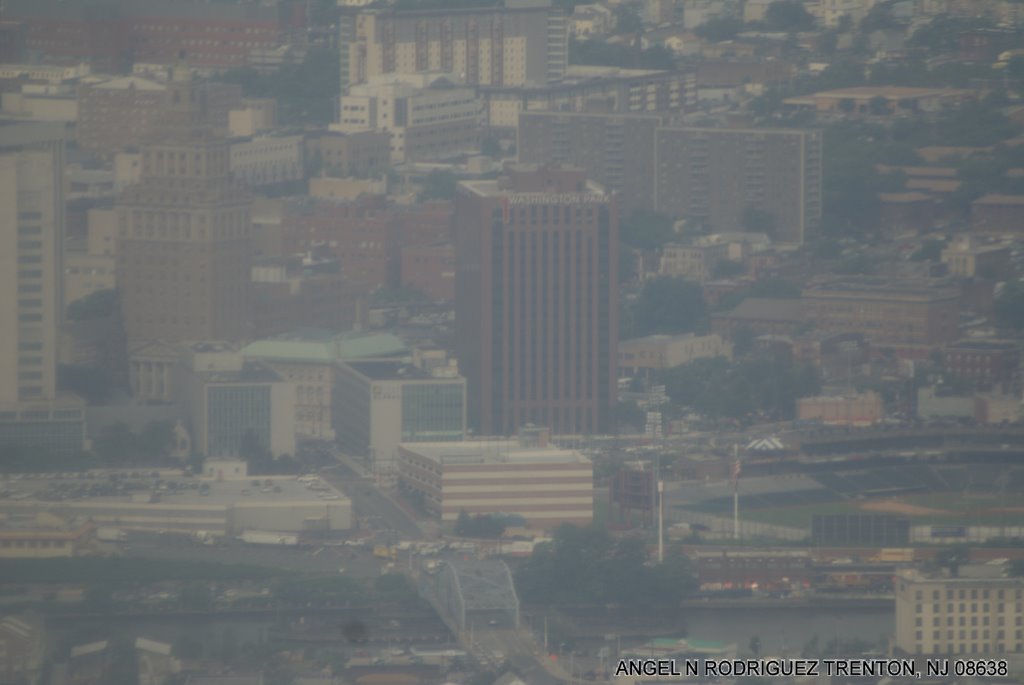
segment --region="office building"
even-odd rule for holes
[[[1014,235],[1021,233],[1022,219],[1024,215],[1024,196],[991,193],[974,200],[971,204],[971,227],[973,231]]]
[[[531,105],[529,110],[548,109],[553,111],[523,111],[518,114],[519,161],[530,163],[566,163],[584,168],[589,178],[620,194],[625,209],[655,209],[674,217],[698,223],[715,232],[751,231],[768,234],[775,243],[801,244],[816,228],[821,218],[821,132],[795,129],[724,129],[671,127],[671,117],[684,110],[686,84],[678,83],[683,94],[665,99],[637,93],[626,98],[611,98],[606,112],[588,111],[584,101],[572,106],[546,107]]]
[[[292,1],[257,3],[183,2],[163,0],[113,0],[98,7],[89,4],[64,2],[60,0],[5,0],[5,17],[23,23],[25,50],[55,62],[76,64],[86,61],[102,71],[117,72],[134,63],[171,64],[186,50],[193,65],[211,69],[237,68],[253,64],[260,53],[280,46],[293,31],[305,28],[305,3]]]
[[[65,133],[63,124],[0,121],[0,332],[0,442],[0,447],[28,449],[71,456],[82,450],[84,435],[81,401],[57,393],[57,366],[60,327],[64,312],[62,250],[65,229],[64,190],[63,180]]]
[[[453,364],[427,370],[399,360],[347,361],[338,367],[334,395],[335,432],[349,453],[366,458],[374,473],[385,480],[394,478],[396,453],[399,442],[446,442],[463,440],[466,427],[466,383]]]
[[[517,134],[519,161],[536,164],[551,163],[568,164],[585,169],[588,177],[612,191],[619,193],[623,210],[653,209],[655,180],[654,149],[656,129],[661,125],[661,118],[653,115],[622,115],[549,111],[524,111],[519,114]]]
[[[585,456],[575,451],[559,449],[548,445],[542,431],[526,430],[519,440],[403,443],[398,446],[398,468],[400,485],[407,492],[416,493],[426,508],[444,524],[453,525],[463,511],[468,515],[509,514],[522,517],[530,527],[553,528],[565,523],[583,526],[591,525],[593,517],[593,465]]]
[[[837,333],[863,333],[872,345],[940,345],[959,339],[959,325],[960,291],[951,284],[941,280],[919,279],[910,280],[863,276],[829,280],[805,289],[800,300],[807,322],[814,324],[819,331]]]
[[[805,397],[797,399],[797,419],[801,421],[818,422],[827,425],[852,426],[857,427],[869,426],[881,421],[884,416],[884,404],[881,395],[875,392],[868,391],[863,393],[852,393],[845,395]]]
[[[998,244],[983,244],[969,236],[964,239],[953,243],[941,251],[941,259],[948,267],[950,274],[966,278],[976,277],[997,280],[1005,278],[1012,272],[1010,246]]]
[[[896,611],[895,646],[904,653],[915,655],[991,655],[995,658],[1011,658],[1019,663],[1024,651],[1024,578],[928,576],[914,571],[904,571],[899,574],[895,583]]]
[[[176,90],[169,83],[135,76],[125,76],[80,85],[78,93],[78,120],[76,128],[77,140],[81,148],[104,159],[110,159],[125,148],[136,147],[152,141],[166,124],[167,107],[171,105]],[[238,85],[204,82],[195,84],[195,91],[204,101],[204,120],[218,133],[227,135],[230,111],[242,104],[242,90]]]
[[[1009,340],[961,340],[944,347],[942,351],[942,364],[944,369],[957,378],[969,383],[977,390],[988,391],[999,387],[1009,392],[1019,388],[1021,377],[1021,347],[1019,343]]]
[[[311,135],[306,138],[306,157],[312,167],[325,176],[340,177],[373,177],[383,174],[390,166],[390,134],[385,132],[367,131],[344,133],[332,127],[328,132]]]
[[[352,85],[363,83],[375,76],[391,74],[409,74],[436,71],[455,73],[461,82],[470,85],[501,85],[512,86],[537,85],[560,80],[566,72],[568,59],[568,28],[566,15],[543,0],[507,0],[505,7],[452,10],[400,10],[386,9],[364,10],[342,16],[339,31],[341,70],[341,93],[346,94]]]
[[[480,149],[482,115],[480,102],[474,89],[455,85],[453,75],[430,73],[384,75],[371,78],[368,83],[351,86],[347,94],[340,97],[339,120],[332,128],[347,133],[370,131],[390,133],[390,160],[394,163],[443,160]]]
[[[459,364],[469,383],[470,422],[481,435],[512,434],[527,423],[545,426],[560,434],[596,433],[607,429],[616,396],[618,201],[578,169],[522,165],[508,168],[507,175],[496,180],[462,182],[458,186],[455,206],[456,246],[456,321]]]
[[[171,342],[206,340],[238,341],[246,336],[250,323],[251,242],[250,197],[231,180],[229,141],[212,135],[201,94],[186,68],[180,66],[168,86],[172,91],[171,106],[166,109],[157,140],[143,147],[141,181],[124,192],[117,203],[119,240],[119,276],[125,332],[130,343],[156,339]]]
[[[192,442],[197,452],[211,458],[239,457],[245,441],[252,440],[275,457],[295,454],[295,386],[262,362],[245,360],[237,349],[226,343],[204,342],[183,346],[174,384],[175,393],[183,412],[187,414]]]
[[[300,135],[283,135],[281,136],[258,136],[233,140],[230,147],[231,161],[230,167],[234,178],[249,186],[262,186],[301,181],[305,179],[304,138]]]
[[[655,208],[661,212],[706,226],[716,232],[751,231],[767,233],[775,243],[802,244],[819,226],[822,208],[822,132],[793,129],[750,129],[662,128],[655,135],[656,167]],[[756,217],[757,225],[751,225],[750,217]]]
[[[242,348],[241,353],[245,359],[261,361],[285,379],[295,384],[295,424],[297,436],[332,441],[336,436],[333,424],[334,391],[337,368],[346,361],[370,358],[385,358],[403,355],[408,351],[400,339],[393,335],[352,332],[339,335],[325,329],[299,329],[270,339],[256,341]]]
[[[508,86],[480,86],[480,92],[483,102],[488,127],[510,131],[516,128],[519,114],[526,112],[603,113],[624,115],[657,114],[669,116],[691,111],[696,102],[697,89],[695,73],[689,70],[669,71],[618,68],[588,65],[571,65],[559,82],[524,87]]]

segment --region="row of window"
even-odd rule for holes
[[[30,539],[28,540],[0,540],[0,548],[8,549],[13,548],[50,548],[63,549],[67,547],[69,542],[65,540],[36,540]]]

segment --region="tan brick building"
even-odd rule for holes
[[[959,290],[945,281],[919,280],[897,280],[873,277],[850,277],[833,280],[805,289],[801,301],[808,321],[824,332],[862,332],[872,344],[882,343],[924,345],[939,345],[956,340],[959,336],[958,322],[960,302]]]

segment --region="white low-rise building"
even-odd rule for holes
[[[457,85],[457,78],[453,74],[430,73],[426,74],[392,74],[372,78],[368,83],[352,86],[348,94],[340,97],[339,120],[331,129],[347,133],[371,130],[391,133],[391,161],[395,163],[441,160],[465,153],[479,151],[483,113],[482,105],[474,89]]]
[[[519,438],[464,441],[460,442],[403,443],[398,446],[398,467],[400,483],[407,492],[417,492],[427,510],[439,517],[442,523],[453,524],[463,511],[468,515],[507,514],[522,517],[530,527],[552,528],[562,524],[589,525],[593,518],[593,465],[587,457],[578,452],[548,445],[546,430],[525,428]]]

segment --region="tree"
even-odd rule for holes
[[[129,426],[123,422],[117,422],[102,429],[93,442],[93,451],[101,461],[109,465],[120,465],[131,463],[139,456],[138,447],[138,436],[130,430]]]
[[[743,28],[743,21],[737,17],[715,17],[696,27],[695,33],[700,37],[713,42],[719,42],[733,39]]]
[[[959,566],[969,561],[970,557],[970,548],[966,544],[954,545],[938,550],[935,556],[935,564],[946,569],[952,577],[958,577]]]
[[[938,239],[929,239],[922,244],[920,248],[910,255],[911,260],[916,261],[927,261],[936,262],[940,261],[942,251],[945,246],[945,241]]]
[[[765,13],[765,21],[769,30],[774,31],[796,32],[812,30],[814,23],[814,19],[806,10],[803,4],[794,0],[779,0],[770,4]]]
[[[668,550],[664,564],[649,565],[647,547],[643,538],[633,536],[614,541],[605,530],[594,526],[583,528],[564,524],[555,531],[552,542],[539,545],[530,560],[519,569],[515,579],[520,595],[525,601],[554,605],[566,605],[596,603],[604,604],[611,603],[640,608],[659,606],[675,606],[694,589],[695,583],[688,560],[678,547]]]
[[[500,159],[503,155],[503,151],[499,139],[495,136],[491,135],[484,138],[481,145],[481,154],[496,159]]]
[[[740,221],[743,230],[749,232],[759,232],[774,236],[777,230],[777,221],[775,217],[771,212],[747,205],[743,210]]]
[[[1002,326],[1017,331],[1024,330],[1024,281],[1019,279],[1004,283],[995,301],[995,316],[998,323]]]
[[[265,97],[277,100],[279,121],[284,125],[315,124],[326,125],[332,121],[334,116],[334,104],[340,92],[340,65],[338,49],[314,46],[307,51],[302,62],[285,63],[273,72],[261,73],[251,68],[238,69],[225,72],[219,77],[223,81],[240,85],[246,97]]]
[[[658,333],[671,334],[702,331],[706,328],[708,320],[708,309],[703,297],[703,292],[698,284],[679,278],[659,277],[647,281],[633,306],[634,335],[643,336]]]
[[[449,171],[435,169],[430,172],[424,180],[422,189],[418,196],[420,202],[433,199],[454,199],[456,190],[456,184],[458,179],[455,174]]]
[[[615,32],[619,34],[634,34],[641,33],[643,29],[643,24],[640,16],[634,8],[625,4],[620,4],[615,8],[616,24]]]
[[[632,248],[649,250],[661,248],[674,237],[673,221],[669,216],[652,210],[633,210],[627,215],[620,228],[620,241],[625,245]]]
[[[882,96],[874,96],[869,102],[869,109],[872,115],[879,116],[883,116],[889,113],[888,100]]]
[[[750,638],[749,645],[748,645],[751,652],[756,659],[759,655],[761,650],[761,641],[759,636],[755,635]]]
[[[67,318],[72,321],[82,321],[100,319],[113,315],[119,309],[119,292],[115,289],[105,289],[96,291],[69,304],[67,310]]]
[[[58,368],[58,386],[62,389],[71,391],[80,396],[90,404],[104,404],[112,399],[117,386],[113,374],[106,368],[90,366],[69,365],[61,364]]]
[[[182,587],[179,598],[182,608],[197,611],[204,611],[209,609],[213,603],[213,597],[208,584],[204,582],[197,581],[188,583]]]

